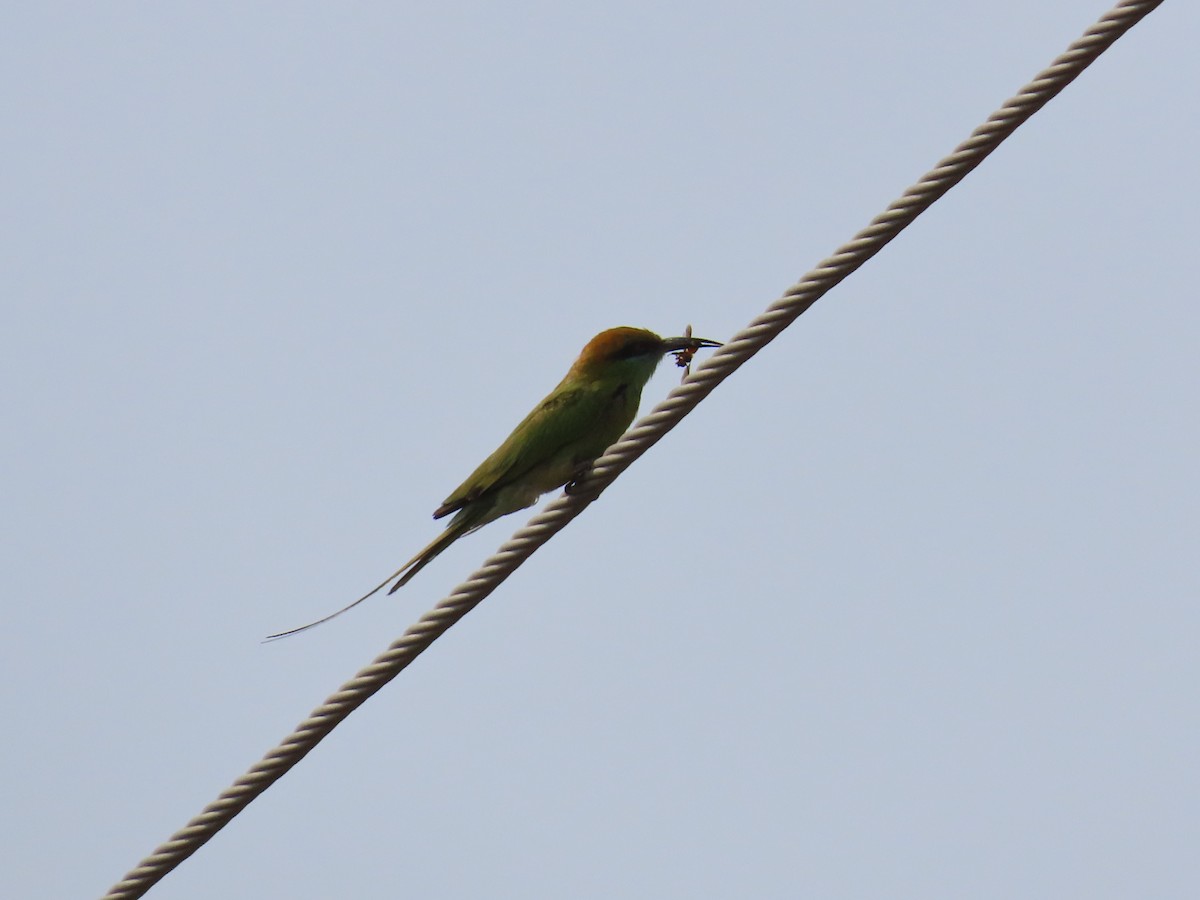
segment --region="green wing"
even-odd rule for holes
[[[639,397],[626,385],[609,384],[606,390],[598,385],[554,390],[514,430],[509,436],[446,500],[433,514],[436,519],[458,510],[487,493],[515,483],[543,466],[574,467],[599,456],[627,427],[635,413]],[[547,491],[557,485],[543,486]],[[566,483],[567,474],[559,484]]]

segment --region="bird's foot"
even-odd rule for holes
[[[570,479],[564,486],[564,493],[568,495],[573,495],[581,493],[585,493],[585,488],[587,477],[591,470],[591,463],[589,462],[578,468]]]

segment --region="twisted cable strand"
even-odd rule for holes
[[[105,898],[138,898],[216,834],[234,816],[296,764],[353,711],[383,687],[439,637],[491,593],[522,562],[596,498],[624,469],[658,441],[716,386],[759,351],[824,294],[871,258],[921,213],[967,175],[1009,135],[1063,89],[1115,41],[1160,4],[1163,0],[1123,0],[1093,25],[1058,58],[998,110],[967,139],[850,240],[826,258],[700,366],[598,460],[576,490],[555,499],[503,544],[478,570],[423,616],[371,663],[338,689],[287,737],[107,892]]]

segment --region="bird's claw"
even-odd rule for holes
[[[572,495],[585,493],[585,485],[592,468],[592,462],[587,462],[579,467],[564,486],[564,493],[567,495]]]

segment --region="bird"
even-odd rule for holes
[[[721,347],[718,341],[688,336],[664,338],[647,329],[624,326],[601,331],[587,343],[561,382],[517,425],[508,438],[463,481],[432,514],[435,520],[454,514],[444,531],[385,580],[351,604],[312,623],[266,637],[268,641],[293,635],[325,623],[358,605],[394,581],[388,593],[394,593],[456,540],[503,516],[532,506],[545,493],[565,485],[569,489],[600,455],[622,435],[636,416],[643,389],[666,354],[675,353],[681,367],[700,349]]]

